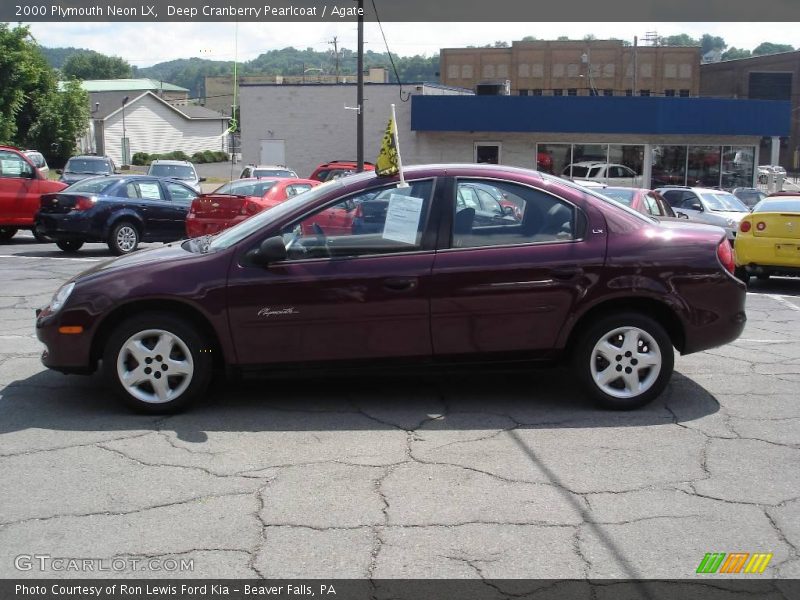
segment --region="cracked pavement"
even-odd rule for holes
[[[370,578],[484,578],[500,593],[529,594],[538,588],[495,580],[554,578],[692,578],[705,552],[773,552],[766,578],[800,578],[800,280],[755,281],[748,295],[748,325],[737,343],[676,359],[676,372],[666,392],[650,406],[628,414],[599,411],[583,398],[568,372],[559,369],[381,378],[255,380],[236,384],[216,382],[208,397],[188,413],[161,418],[131,414],[113,399],[98,377],[64,376],[41,367],[32,310],[45,304],[63,281],[108,256],[102,245],[90,244],[73,258],[22,233],[0,251],[0,577],[82,577],[80,572],[16,571],[13,558],[24,553],[73,558],[192,558],[195,570],[166,574],[171,577]],[[89,576],[162,577],[164,572],[126,570]],[[612,585],[595,596],[616,597]]]

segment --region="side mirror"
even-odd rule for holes
[[[515,212],[513,207],[507,205],[502,207],[503,213],[504,215],[509,216],[515,216]]]
[[[248,252],[248,257],[257,265],[265,266],[273,262],[284,260],[287,258],[287,254],[285,244],[282,236],[273,236],[263,241],[258,248]]]
[[[698,202],[693,202],[686,208],[688,208],[695,211],[702,212],[704,210],[702,205]]]
[[[63,170],[61,169],[56,169],[55,172],[60,175],[63,174]]]
[[[201,183],[206,181],[206,178],[204,177],[200,177],[199,179],[199,183],[200,181]]]

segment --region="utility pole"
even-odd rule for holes
[[[357,105],[358,109],[357,114],[357,172],[362,172],[364,169],[364,78],[363,73],[364,67],[363,63],[364,29],[363,6],[363,0],[358,0],[358,19],[357,52],[358,56],[357,61]]]
[[[335,68],[336,84],[340,83],[340,57],[338,49],[338,40],[337,36],[333,36],[332,40],[327,43],[333,45],[334,49],[333,53],[335,62]]]
[[[637,60],[637,56],[638,36],[634,36],[633,51],[633,70],[632,95],[634,96],[636,95],[637,77],[637,71],[638,67]]]

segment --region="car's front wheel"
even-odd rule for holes
[[[127,319],[116,327],[109,339],[103,357],[103,368],[106,379],[126,404],[139,411],[150,413],[170,413],[185,407],[191,401],[205,392],[211,379],[213,363],[207,342],[203,336],[187,321],[167,313],[146,313]]]
[[[601,318],[579,340],[574,357],[576,369],[584,387],[601,406],[616,410],[631,410],[645,405],[658,396],[666,386],[673,371],[674,355],[671,340],[662,326],[653,319],[638,313],[621,313]]]
[[[136,227],[131,222],[124,221],[114,226],[109,236],[108,243],[109,248],[114,255],[121,255],[131,253],[138,247],[139,241],[139,233]]]

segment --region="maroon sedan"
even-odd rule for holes
[[[349,365],[421,364],[434,365],[482,361],[498,362],[569,358],[589,394],[606,407],[623,410],[641,406],[661,394],[673,371],[673,347],[685,355],[736,340],[745,325],[745,285],[732,276],[733,257],[723,229],[711,226],[658,223],[599,194],[553,176],[522,169],[492,165],[417,166],[406,170],[407,186],[370,172],[328,182],[220,233],[133,254],[92,268],[65,284],[37,317],[37,335],[46,346],[44,365],[68,373],[89,373],[101,362],[109,384],[133,407],[151,412],[173,411],[204,393],[215,370],[244,371],[256,368],[318,367],[345,359]],[[488,182],[521,208],[522,219],[486,223],[475,221],[475,209],[457,204],[459,188]],[[316,216],[332,209],[353,213],[352,230],[330,229]]]

